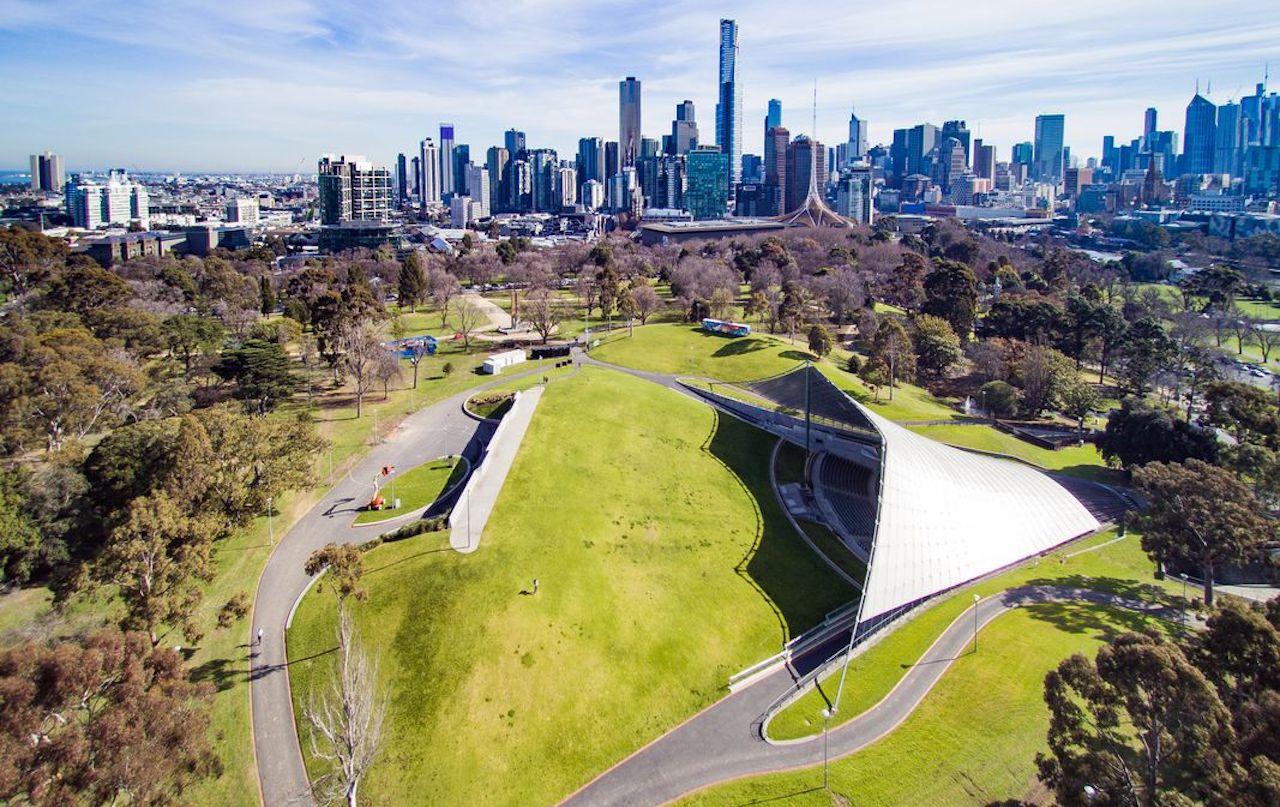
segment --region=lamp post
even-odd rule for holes
[[[823,739],[823,789],[829,791],[829,746],[828,742],[829,732],[829,724],[832,713],[832,709],[830,707],[823,709],[822,714],[824,720]]]

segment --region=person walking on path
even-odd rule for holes
[[[256,640],[256,644],[261,647],[263,639],[264,631],[260,626],[257,631]]]
[[[539,588],[539,580],[535,577],[533,580],[533,594],[537,595]]]

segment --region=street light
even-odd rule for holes
[[[824,720],[823,741],[823,789],[829,791],[829,746],[828,742],[829,732],[829,724],[832,713],[832,709],[829,707],[823,709],[822,714]]]

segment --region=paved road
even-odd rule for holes
[[[583,807],[587,805],[661,805],[713,784],[747,776],[821,764],[823,744],[820,737],[781,745],[764,741],[761,726],[766,710],[793,685],[795,672],[785,668],[725,698],[626,759],[562,802],[565,807]],[[971,610],[953,622],[884,700],[854,720],[830,731],[828,740],[831,759],[848,755],[886,736],[908,717],[956,659],[971,650],[974,623]],[[1167,617],[1173,614],[1142,602],[1088,589],[1061,587],[1024,587],[986,598],[977,604],[978,623],[981,627],[1015,607],[1042,602],[1084,601],[1117,606]]]
[[[310,581],[302,569],[311,552],[330,542],[362,542],[402,525],[402,521],[379,527],[350,528],[357,510],[370,497],[373,476],[381,466],[391,464],[405,469],[444,455],[461,454],[474,462],[485,440],[492,434],[493,425],[475,420],[462,411],[462,402],[475,392],[474,388],[414,413],[343,478],[284,536],[272,555],[260,579],[254,604],[254,635],[260,627],[265,634],[261,646],[251,648],[251,695],[254,743],[262,798],[265,804],[310,803],[309,788],[296,733],[286,666],[285,625],[293,606]]]

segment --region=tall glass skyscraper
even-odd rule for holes
[[[454,125],[450,123],[440,123],[439,163],[439,185],[442,194],[451,196],[455,188],[454,169]]]
[[[631,75],[619,83],[619,148],[623,167],[633,166],[640,153],[642,135],[641,130],[641,82]]]
[[[1065,134],[1065,116],[1061,114],[1037,115],[1035,122],[1034,157],[1033,168],[1035,178],[1042,181],[1056,183],[1063,179],[1065,168],[1064,138]]]
[[[698,146],[687,154],[687,185],[684,195],[685,207],[695,220],[717,219],[725,216],[728,209],[729,195],[727,181],[729,173],[725,164],[727,157],[718,146]]]
[[[736,64],[738,56],[739,42],[738,28],[735,21],[730,19],[720,19],[719,71],[719,90],[716,111],[716,140],[727,160],[727,180],[730,190],[740,181],[742,145],[742,99],[741,88],[736,79]]]
[[[1215,139],[1217,124],[1217,107],[1197,92],[1186,108],[1184,136],[1184,149],[1181,168],[1181,174],[1206,174],[1213,172]]]

